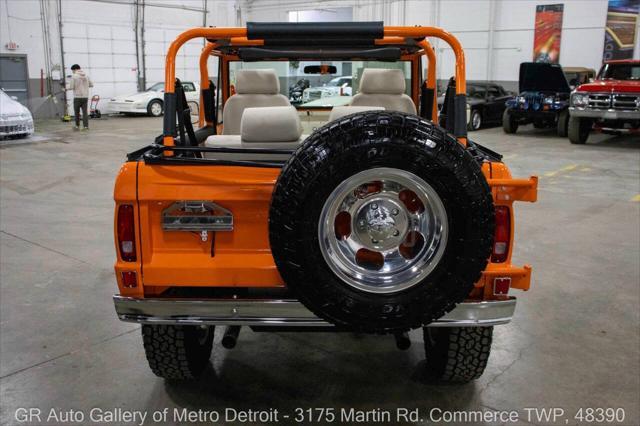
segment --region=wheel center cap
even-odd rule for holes
[[[382,198],[377,198],[364,203],[359,210],[356,216],[356,233],[364,246],[376,250],[383,250],[398,246],[402,242],[406,232],[408,222],[405,209],[394,200]]]

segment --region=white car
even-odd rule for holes
[[[164,91],[164,83],[156,83],[145,91],[125,96],[118,96],[110,99],[109,108],[111,112],[129,114],[145,114],[157,117],[162,115],[164,111],[163,101]],[[200,89],[198,84],[191,82],[182,82],[187,100],[191,107],[198,107],[200,99]]]
[[[352,96],[352,76],[342,76],[331,79],[325,86],[315,87],[309,87],[303,91],[302,100],[303,103],[314,101],[325,97],[344,96]]]
[[[11,97],[2,90],[0,90],[0,138],[12,137],[17,138],[23,138],[31,135],[34,131],[34,127],[32,115],[28,109],[17,101],[15,97]]]

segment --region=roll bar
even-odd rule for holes
[[[208,86],[208,74],[206,63],[209,56],[217,46],[216,40],[227,40],[234,45],[254,46],[264,44],[264,40],[256,39],[252,40],[248,38],[247,28],[208,28],[200,27],[188,30],[180,34],[171,44],[166,55],[165,74],[165,108],[163,136],[163,145],[168,146],[175,146],[174,136],[176,128],[175,111],[176,107],[175,84],[175,61],[177,53],[184,43],[195,38],[205,38],[211,41],[205,46],[200,57],[200,69],[202,84]],[[418,45],[423,48],[423,52],[427,56],[429,64],[427,80],[427,87],[435,89],[436,78],[435,71],[435,54],[425,37],[432,37],[441,39],[448,43],[453,50],[456,60],[455,72],[456,84],[456,95],[455,102],[457,119],[454,132],[459,142],[466,146],[467,142],[466,133],[466,93],[465,60],[464,52],[460,43],[454,35],[440,28],[434,27],[412,27],[390,26],[383,29],[383,38],[375,40],[375,44],[380,45],[397,43],[408,38],[418,40]],[[434,95],[434,109],[431,116],[435,119],[437,115],[435,97]]]

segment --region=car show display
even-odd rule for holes
[[[347,0],[319,2],[292,0],[0,0],[0,425],[521,425],[640,425],[640,67],[640,0]]]

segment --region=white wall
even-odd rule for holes
[[[468,79],[487,79],[499,81],[517,81],[519,63],[532,60],[535,13],[535,5],[564,3],[563,26],[560,56],[560,63],[566,66],[585,66],[598,69],[601,65],[608,0],[494,0],[492,5],[489,0],[349,0],[343,1],[255,0],[247,3],[243,18],[248,21],[287,21],[287,11],[352,6],[354,20],[383,20],[386,25],[410,25],[439,26],[453,33],[461,42],[465,50]],[[432,40],[439,52],[438,77],[444,79],[454,74],[454,60],[452,52],[445,43]],[[493,48],[489,51],[491,12],[493,7]],[[635,59],[640,55],[640,37],[636,38]]]
[[[163,80],[165,54],[169,44],[182,30],[203,24],[203,6],[207,3],[207,25],[224,26],[244,25],[245,21],[288,21],[288,11],[345,7],[353,7],[353,20],[382,20],[388,25],[429,25],[440,26],[454,33],[465,47],[468,78],[516,82],[519,62],[532,60],[535,6],[539,4],[565,3],[560,61],[564,66],[586,66],[599,69],[602,57],[608,0],[496,0],[492,3],[488,0],[328,0],[169,0],[146,0],[145,23],[147,85]],[[134,37],[134,0],[45,0],[50,33],[51,65],[54,77],[59,77],[55,70],[61,63],[57,14],[57,5],[62,4],[62,13],[66,74],[73,63],[81,63],[95,81],[94,92],[105,98],[118,94],[135,91],[137,74]],[[30,108],[37,109],[50,98],[39,98],[40,70],[45,68],[40,0],[0,0],[0,53],[27,53],[31,92]],[[191,41],[182,49],[177,62],[177,76],[185,79],[197,79],[197,60],[203,41]],[[444,79],[453,74],[453,55],[445,43],[433,42],[439,50],[438,77]],[[9,52],[5,46],[8,41],[18,42],[19,48]],[[635,57],[640,55],[640,37],[637,37]],[[493,33],[488,32],[493,17]],[[489,49],[492,34],[493,48]]]
[[[62,11],[62,34],[64,50],[65,75],[71,75],[70,66],[77,62],[89,74],[94,83],[93,94],[99,94],[104,101],[116,95],[131,93],[137,90],[137,70],[135,32],[135,0],[44,0],[49,13],[44,17],[49,26],[52,75],[56,80],[61,77],[62,59],[58,18],[58,6]],[[42,32],[41,0],[0,0],[0,53],[11,53],[26,54],[31,85],[29,107],[35,112],[44,104],[53,102],[47,96],[40,98],[39,82],[41,69],[47,70]],[[164,68],[165,55],[169,45],[179,33],[189,28],[203,25],[205,0],[146,0],[145,15],[145,54],[147,86],[164,79]],[[176,76],[185,80],[199,80],[198,60],[204,41],[194,40],[185,44],[177,57]],[[207,7],[206,24],[210,26],[236,26],[236,2],[224,0],[206,0]],[[14,51],[8,51],[5,45],[10,41],[16,42],[20,47]],[[62,90],[58,83],[54,85],[54,93]],[[104,110],[106,102],[101,105]]]

